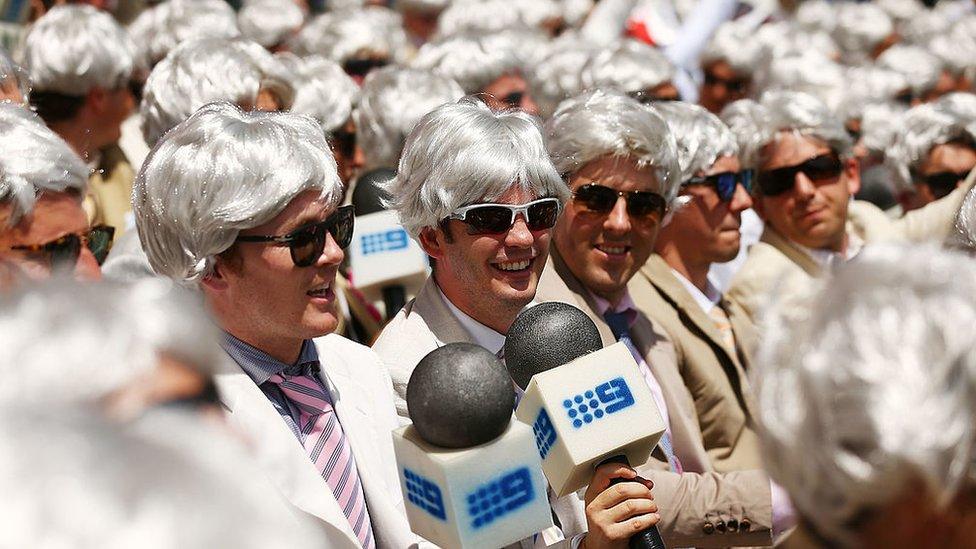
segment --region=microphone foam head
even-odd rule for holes
[[[548,302],[531,307],[520,314],[509,329],[504,347],[506,363],[510,376],[520,388],[525,389],[534,374],[558,367],[587,354],[600,350],[603,346],[601,337],[595,324],[583,311],[570,305],[557,302]]]
[[[482,347],[468,343],[451,343],[434,350],[422,359],[411,374],[407,388],[406,402],[413,425],[421,437],[430,444],[448,448],[465,448],[489,442],[503,433],[509,424],[513,411],[515,395],[508,372],[495,355]]]
[[[396,171],[386,168],[378,168],[360,175],[353,190],[351,201],[354,207],[357,216],[361,216],[386,210],[383,201],[385,194],[378,184],[393,179],[396,175]]]

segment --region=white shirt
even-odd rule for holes
[[[710,273],[706,281],[706,285],[705,292],[703,292],[680,273],[672,268],[671,271],[674,275],[682,284],[702,310],[707,314],[721,301],[721,293],[713,282]]]
[[[833,265],[845,262],[857,256],[864,246],[864,241],[856,235],[848,233],[848,244],[846,249],[846,253],[835,252],[831,250],[823,249],[814,249],[803,246],[795,242],[793,244],[800,250],[810,257],[822,268],[826,271],[830,269]]]

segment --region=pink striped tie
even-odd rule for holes
[[[327,397],[323,386],[309,367],[305,365],[301,375],[291,375],[284,372],[270,376],[269,381],[277,385],[288,399],[300,410],[299,425],[303,446],[309,454],[312,461],[328,484],[364,549],[375,549],[375,544],[370,519],[363,490],[353,454],[331,403]]]

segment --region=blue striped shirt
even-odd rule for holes
[[[270,377],[283,371],[308,364],[314,364],[317,372],[319,364],[317,350],[312,340],[304,340],[298,360],[292,365],[286,364],[224,331],[221,346],[226,352],[258,386],[270,401],[299,441],[303,439],[299,427],[300,409],[285,396],[277,385],[269,381]],[[322,392],[329,398],[329,393],[318,376],[312,376],[321,387]]]

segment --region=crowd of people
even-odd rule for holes
[[[513,547],[624,548],[633,533],[656,525],[668,547],[976,547],[976,15],[971,0],[801,0],[172,0],[154,1],[36,0],[5,11],[18,39],[0,57],[0,469],[0,547],[323,547],[400,548],[434,546],[411,530],[391,433],[411,422],[406,389],[418,362],[450,343],[476,343],[504,361],[506,335],[520,313],[545,301],[573,305],[591,318],[605,346],[622,343],[630,350],[665,425],[647,464],[603,463],[580,492],[548,496],[554,524]],[[425,258],[425,279],[398,303],[361,290],[367,276],[348,261],[356,224],[367,209],[388,209]],[[356,190],[379,198],[366,209]]]

